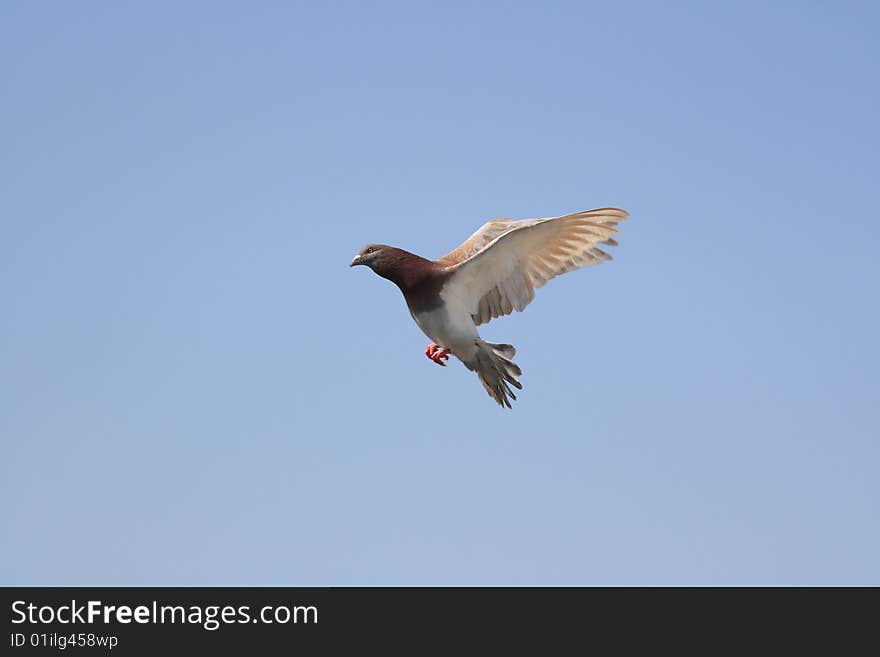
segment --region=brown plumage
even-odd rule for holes
[[[363,264],[399,286],[414,319],[426,335],[443,347],[439,351],[425,350],[430,358],[443,365],[442,359],[450,352],[477,374],[490,396],[500,405],[510,407],[510,399],[516,399],[511,387],[522,389],[518,379],[522,370],[511,361],[516,351],[511,345],[489,343],[480,339],[476,326],[500,316],[523,310],[534,298],[534,291],[557,275],[612,259],[599,245],[616,246],[617,224],[627,218],[627,212],[614,208],[604,208],[557,217],[516,221],[501,219],[489,221],[457,248],[434,262],[388,245],[367,245],[352,261],[351,266]]]
[[[364,258],[365,262],[352,262],[352,264],[368,264],[376,274],[395,283],[402,292],[411,311],[430,309],[440,304],[439,290],[449,275],[438,263],[421,257],[401,249],[381,244],[375,244],[366,246],[356,258]]]

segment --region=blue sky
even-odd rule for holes
[[[0,301],[0,402],[2,529],[0,583],[126,585],[598,584],[880,584],[878,302],[880,232],[877,219],[880,84],[877,3],[184,3],[3,3],[0,7]],[[547,216],[604,206],[628,209],[613,263],[566,275],[544,287],[528,310],[481,327],[485,339],[516,344],[524,389],[512,412],[501,411],[459,362],[441,370],[422,355],[426,343],[393,285],[347,263],[366,242],[392,243],[432,258],[444,254],[489,218]]]

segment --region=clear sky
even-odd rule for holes
[[[558,2],[554,3],[22,2],[0,3],[0,406],[1,582],[5,584],[211,585],[524,584],[880,584],[880,406],[878,177],[880,84],[880,8],[873,2]],[[433,258],[445,253],[490,218],[551,216],[605,205],[629,210],[612,263],[565,275],[546,286],[527,310],[480,327],[486,340],[515,344],[525,387],[512,411],[500,410],[459,361],[442,370],[422,355],[426,343],[393,285],[347,262],[367,242],[391,243]]]

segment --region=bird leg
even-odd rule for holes
[[[424,353],[429,359],[442,366],[446,365],[444,359],[448,360],[450,351],[435,343],[431,343],[426,348]]]

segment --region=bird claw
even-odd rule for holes
[[[446,366],[445,360],[448,360],[450,351],[434,343],[427,345],[424,354],[431,360],[441,366]]]

